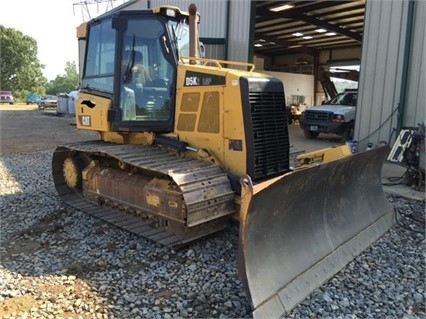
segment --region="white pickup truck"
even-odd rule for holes
[[[336,95],[335,97],[321,105],[311,107],[302,112],[300,120],[300,126],[303,130],[305,137],[312,139],[316,138],[321,133],[333,133],[341,136],[343,141],[345,141],[353,139],[355,115],[357,100],[357,90],[350,90],[348,89],[343,92]]]

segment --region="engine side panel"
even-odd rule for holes
[[[283,174],[289,171],[289,142],[285,104],[284,88],[281,80],[251,72],[202,66],[179,65],[177,88],[178,89],[175,124],[175,131],[180,140],[184,141],[197,148],[206,149],[217,158],[227,171],[239,176],[247,174],[255,181],[263,180]]]

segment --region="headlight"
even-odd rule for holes
[[[333,122],[341,123],[345,122],[344,116],[339,114],[338,115],[334,115],[333,118]]]
[[[166,11],[166,15],[170,17],[176,17],[176,11],[173,9],[167,8]]]

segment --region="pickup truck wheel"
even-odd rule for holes
[[[303,130],[305,137],[310,139],[314,139],[318,137],[319,133],[317,132],[310,131],[306,129],[304,130]]]
[[[352,122],[346,129],[342,135],[341,134],[342,142],[345,142],[353,139],[354,133],[354,125]]]

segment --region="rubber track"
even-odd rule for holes
[[[58,147],[55,151],[52,163],[53,180],[59,195],[64,202],[77,209],[113,224],[118,227],[166,246],[179,246],[196,239],[218,231],[226,227],[223,221],[212,221],[203,229],[203,233],[194,237],[185,238],[151,226],[152,220],[144,220],[137,216],[133,216],[125,212],[98,205],[87,200],[78,192],[67,187],[62,176],[62,164],[67,155],[72,151],[112,158],[148,171],[155,175],[162,174],[171,177],[180,188],[188,209],[206,209],[211,198],[205,199],[197,194],[207,185],[215,189],[217,201],[222,202],[234,201],[234,193],[231,188],[226,174],[216,165],[209,162],[188,157],[182,157],[168,152],[160,147],[139,145],[121,144],[116,144],[99,141],[91,141],[89,142],[70,143]],[[226,215],[234,214],[234,210],[229,210]]]

